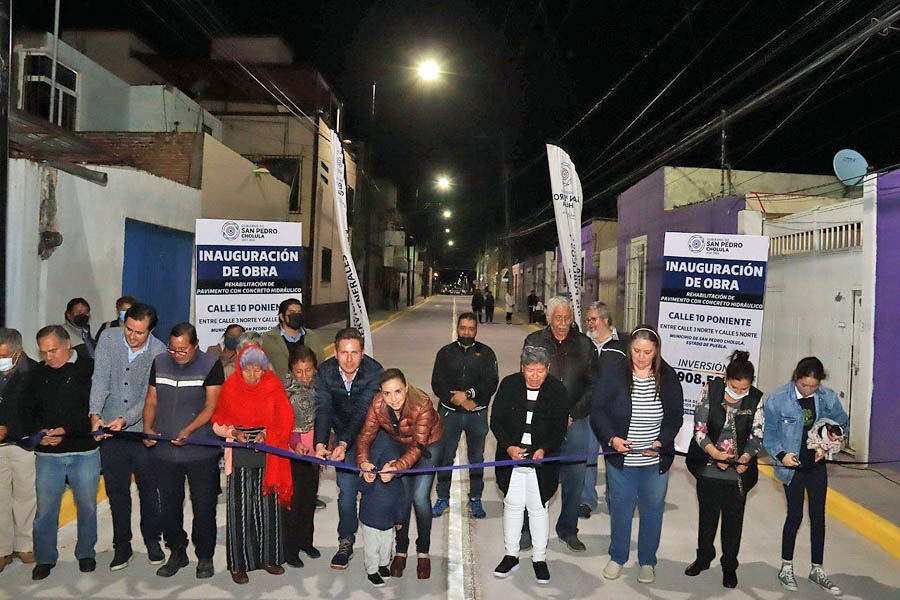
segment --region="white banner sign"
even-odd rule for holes
[[[345,274],[347,281],[350,312],[350,326],[355,328],[363,335],[365,342],[365,352],[374,357],[374,352],[370,324],[360,283],[351,253],[347,209],[345,169],[345,161],[340,139],[336,132],[331,131],[331,147],[332,155],[334,208],[338,221]]]
[[[684,391],[684,424],[675,441],[677,451],[687,451],[693,431],[694,410],[703,386],[715,377],[723,376],[731,353],[735,350],[748,351],[753,364],[758,367],[759,362],[769,238],[765,236],[681,233],[667,232],[665,238],[664,271],[659,310],[659,326],[663,358],[676,370]]]
[[[547,144],[547,149],[554,211],[562,263],[564,269],[570,298],[572,303],[574,320],[579,328],[583,327],[581,319],[581,295],[583,275],[582,264],[581,221],[583,196],[581,183],[574,166],[568,154],[556,145]]]
[[[196,223],[195,243],[197,255],[195,311],[197,332],[202,349],[219,342],[228,324],[237,323],[246,329],[262,333],[278,325],[278,308],[281,301],[294,297],[302,302],[303,258],[301,223],[261,221],[198,219]]]

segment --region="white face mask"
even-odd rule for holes
[[[749,391],[745,392],[746,393],[739,394],[732,389],[728,386],[725,387],[729,396],[735,400],[741,400],[749,395]]]
[[[11,370],[15,364],[15,360],[11,356],[7,358],[0,358],[0,372],[5,372]]]

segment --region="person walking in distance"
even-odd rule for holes
[[[505,307],[506,315],[506,324],[512,324],[512,314],[515,309],[515,298],[510,288],[507,288],[504,298]]]
[[[383,367],[374,359],[364,354],[364,338],[355,328],[345,328],[336,333],[334,356],[321,364],[313,382],[316,403],[314,432],[315,454],[320,458],[326,458],[356,466],[356,439],[365,420],[367,410],[379,388],[379,378]],[[359,522],[357,498],[361,479],[356,472],[341,469],[336,471],[338,490],[338,533],[339,547],[331,562],[331,568],[346,569],[353,555],[353,547]],[[335,436],[336,445],[332,450],[328,449],[329,437],[333,431]]]
[[[485,319],[484,319],[486,323],[493,323],[493,319],[495,307],[495,300],[491,290],[487,288],[484,295],[484,305]]]
[[[440,463],[444,467],[453,464],[461,435],[465,431],[468,463],[482,463],[486,437],[489,429],[488,416],[488,406],[498,384],[498,368],[495,353],[490,347],[476,340],[477,332],[477,322],[474,313],[463,313],[457,320],[457,340],[441,348],[436,355],[432,375],[432,390],[440,402],[439,411],[444,424],[444,441]],[[486,516],[481,500],[483,489],[483,468],[469,470],[470,486],[468,508],[473,518],[482,518]],[[451,471],[439,471],[438,476],[437,499],[431,511],[436,518],[449,510]]]
[[[146,304],[136,303],[126,310],[123,326],[110,329],[97,343],[90,399],[92,431],[107,427],[113,431],[142,432],[143,408],[148,386],[149,373],[154,359],[166,349],[165,345],[152,334],[157,322],[156,308]],[[101,464],[113,522],[113,540],[114,556],[110,566],[111,572],[127,568],[132,557],[131,482],[133,477],[137,486],[140,505],[140,528],[150,564],[161,565],[165,559],[161,546],[160,500],[155,465],[150,462],[150,449],[139,443],[106,435],[100,445]]]
[[[483,322],[482,312],[484,305],[484,298],[480,289],[476,287],[474,291],[471,304],[472,304],[472,312],[476,314],[478,319],[479,324]]]

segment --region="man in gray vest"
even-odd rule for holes
[[[156,463],[161,505],[162,528],[171,552],[169,559],[156,573],[162,577],[170,577],[189,563],[186,551],[188,539],[183,527],[184,481],[188,482],[193,515],[192,538],[198,560],[196,578],[209,578],[214,574],[213,559],[216,540],[216,508],[219,486],[218,448],[185,444],[180,441],[187,437],[220,440],[214,433],[210,422],[225,378],[221,362],[211,355],[199,350],[196,330],[191,323],[178,323],[171,331],[167,351],[154,359],[149,376],[149,385],[143,413],[144,433],[161,435],[174,441],[158,443],[154,440],[145,440]]]
[[[95,349],[95,360],[90,399],[90,411],[93,431],[106,427],[114,431],[142,431],[143,408],[148,386],[148,376],[155,357],[166,351],[166,346],[151,333],[157,322],[156,309],[148,304],[134,303],[125,313],[124,326],[109,329],[100,338]],[[150,464],[150,450],[141,444],[128,440],[108,437],[100,445],[101,464],[104,475],[104,482],[112,516],[114,557],[109,569],[115,571],[127,568],[132,557],[131,500],[131,480],[133,475],[137,485],[140,502],[140,527],[150,563],[159,566],[166,560],[160,545],[161,527],[159,517],[160,502],[155,471]]]

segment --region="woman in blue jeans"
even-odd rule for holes
[[[440,459],[443,424],[430,397],[421,390],[407,384],[405,376],[399,369],[391,368],[384,371],[380,379],[380,391],[374,396],[357,439],[357,463],[367,481],[374,480],[374,474],[366,473],[375,469],[382,473],[393,471],[435,466]],[[416,542],[417,558],[417,578],[430,579],[430,539],[432,516],[430,500],[431,489],[434,481],[434,472],[400,475],[403,482],[405,508],[402,508],[403,520],[396,536],[396,552],[390,567],[390,577],[401,577],[406,564],[409,541],[410,512],[414,508],[418,535]],[[382,465],[374,465],[369,458],[370,449],[379,431],[384,431],[396,443],[404,448],[401,456]]]
[[[618,453],[606,456],[606,469],[611,521],[610,559],[603,571],[604,578],[617,579],[629,556],[632,520],[635,508],[639,508],[638,556],[640,567],[638,582],[650,584],[655,580],[656,552],[659,546],[669,471],[674,457],[674,441],[683,421],[683,395],[681,385],[673,368],[662,360],[659,334],[651,327],[642,324],[632,332],[627,349],[623,352],[616,350],[605,351],[599,375],[595,380],[592,392],[591,424],[604,450]]]
[[[827,471],[823,456],[807,446],[808,435],[822,419],[845,428],[849,419],[834,391],[820,384],[827,377],[823,365],[817,357],[806,357],[799,362],[794,371],[791,382],[773,391],[764,404],[765,422],[763,444],[766,450],[776,461],[774,473],[783,484],[787,503],[787,513],[782,535],[782,565],[778,577],[781,586],[788,591],[798,591],[793,569],[793,556],[796,537],[803,517],[804,494],[808,497],[811,541],[811,568],[809,580],[831,594],[840,594],[842,590],[829,579],[823,568],[825,525],[825,508],[827,489]]]

